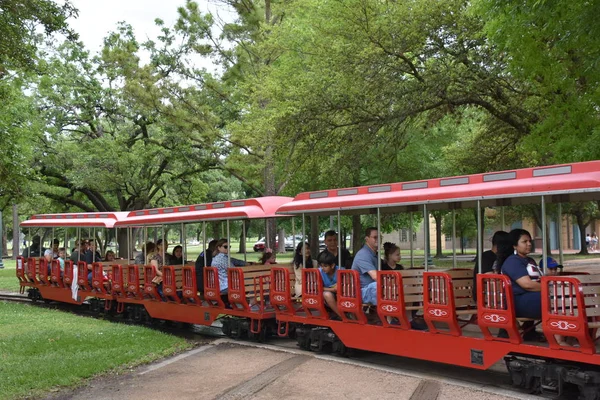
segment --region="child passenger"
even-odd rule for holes
[[[275,252],[271,249],[270,248],[266,248],[261,258],[260,263],[264,265],[277,264],[276,260],[276,256]]]
[[[336,297],[337,289],[337,278],[338,276],[337,271],[341,269],[336,264],[337,259],[333,254],[326,250],[319,254],[318,258],[319,268],[323,285],[323,295],[325,302],[332,311],[340,318],[341,318],[337,305]]]

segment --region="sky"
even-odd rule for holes
[[[115,30],[118,22],[125,21],[133,27],[136,37],[140,43],[148,39],[155,39],[161,31],[155,25],[154,20],[159,17],[164,21],[166,26],[172,26],[178,17],[177,8],[185,4],[185,0],[74,0],[70,0],[74,7],[79,10],[79,16],[69,20],[70,26],[80,35],[80,39],[92,53],[100,51],[104,38],[109,31]],[[201,10],[216,13],[225,20],[234,20],[234,14],[224,6],[220,4],[218,0],[197,0]]]

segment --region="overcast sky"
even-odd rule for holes
[[[70,26],[76,31],[87,48],[93,52],[100,51],[104,38],[108,32],[115,30],[118,22],[125,21],[132,26],[139,42],[144,42],[147,38],[155,39],[160,32],[153,21],[157,18],[161,18],[167,26],[172,26],[178,17],[177,8],[185,4],[185,0],[71,0],[72,4],[79,10],[78,18],[69,20]],[[219,4],[219,0],[197,0],[201,10],[215,12],[222,18],[232,21],[234,17],[228,9]]]

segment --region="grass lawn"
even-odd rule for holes
[[[11,292],[19,292],[19,284],[16,275],[15,267],[16,263],[14,260],[9,260],[5,259],[3,262],[5,268],[0,270],[0,291]]]
[[[14,399],[26,397],[42,397],[60,387],[73,387],[90,377],[107,372],[117,372],[170,355],[194,346],[185,340],[146,328],[114,323],[52,310],[39,308],[27,305],[0,302],[0,399]]]

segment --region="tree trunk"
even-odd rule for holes
[[[586,255],[589,254],[588,251],[586,243],[586,235],[585,231],[588,224],[587,225],[584,221],[584,217],[583,213],[579,212],[576,212],[572,214],[576,217],[577,224],[579,228],[580,234],[580,242],[581,250],[578,254],[582,255]]]
[[[118,256],[124,259],[129,260],[133,259],[133,254],[131,251],[135,246],[135,235],[132,235],[132,243],[128,243],[127,228],[122,229],[117,229],[117,240],[119,252],[118,251]]]
[[[278,253],[285,253],[285,231],[283,228],[278,230],[278,244],[277,249],[273,249]]]
[[[319,252],[319,232],[318,217],[315,215],[310,215],[310,232],[311,232],[309,240],[312,258],[316,259]]]
[[[354,255],[363,246],[364,242],[364,234],[360,218],[360,215],[352,215],[352,249]]]
[[[435,257],[438,258],[442,258],[443,256],[442,245],[442,223],[443,213],[438,211],[436,211],[431,213],[434,218],[436,230],[436,253]]]
[[[15,203],[13,206],[13,245],[12,258],[16,260],[16,258],[21,253],[19,252],[20,246],[20,233],[19,224],[18,211],[18,207]]]
[[[240,254],[244,254],[246,252],[247,242],[246,244],[246,239],[248,235],[248,232],[250,228],[251,223],[250,219],[243,224],[244,229],[242,229],[240,234],[239,251]]]

